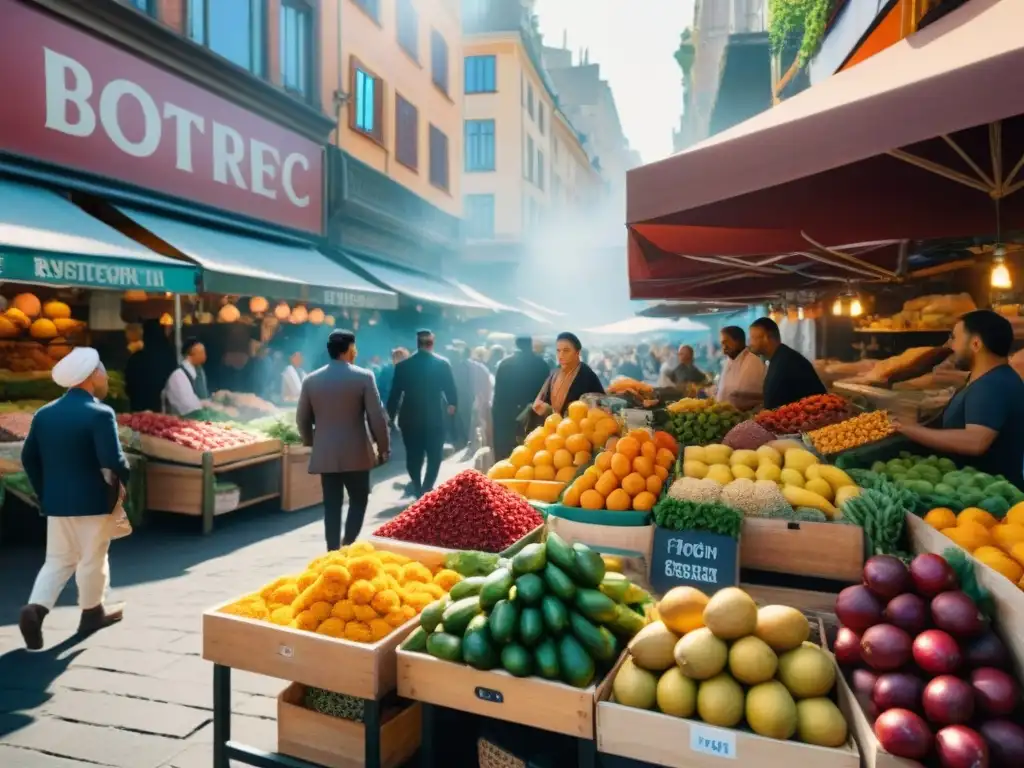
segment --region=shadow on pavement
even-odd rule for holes
[[[0,656],[0,681],[2,685],[0,692],[0,743],[7,736],[31,723],[36,718],[24,713],[42,706],[53,697],[49,690],[55,680],[63,674],[71,663],[84,649],[70,650],[83,640],[84,636],[76,634],[57,645],[40,652],[32,652],[22,649],[14,650]]]

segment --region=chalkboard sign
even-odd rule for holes
[[[737,585],[739,581],[739,541],[727,536],[701,531],[675,531],[660,527],[655,527],[650,583],[656,593],[663,594],[674,586],[693,586],[710,595],[722,588]]]

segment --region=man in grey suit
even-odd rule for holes
[[[387,461],[390,453],[390,436],[388,422],[372,372],[354,365],[357,352],[355,333],[345,330],[333,330],[328,337],[327,349],[331,362],[308,376],[302,383],[296,417],[303,444],[313,448],[308,472],[320,475],[324,499],[327,551],[335,550],[354,541],[361,530],[370,492],[370,470]],[[345,525],[345,536],[341,538],[342,509],[345,490],[349,493],[349,509]]]

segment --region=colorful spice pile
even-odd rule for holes
[[[511,546],[543,522],[542,517],[523,497],[472,470],[466,470],[424,496],[393,519],[375,531],[375,536],[447,548],[499,552]]]
[[[462,580],[461,575],[452,570],[438,569],[434,572],[422,564],[402,555],[377,550],[367,542],[357,542],[352,545],[330,553],[311,562],[302,574],[282,577],[265,586],[259,591],[223,608],[221,612],[357,642],[370,643],[378,641],[420,613],[425,606],[445,596],[452,586]]]
[[[811,396],[773,410],[762,411],[755,418],[755,422],[777,435],[794,434],[810,431],[843,421],[849,417],[849,402],[836,395],[829,394]]]
[[[822,454],[831,455],[881,440],[893,434],[895,429],[886,411],[874,411],[828,426],[812,431],[808,435],[815,449]]]

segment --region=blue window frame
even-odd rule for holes
[[[491,93],[496,92],[496,55],[482,55],[480,56],[467,56],[464,63],[465,81],[464,93],[468,94],[475,93]]]
[[[465,235],[469,239],[493,239],[495,227],[495,196],[491,194],[473,194],[464,196]]]
[[[464,137],[465,153],[465,171],[470,172],[495,171],[495,120],[489,119],[487,120],[466,120]]]
[[[350,112],[352,129],[383,142],[383,123],[382,119],[383,85],[382,81],[362,66],[358,61],[353,59],[352,65],[352,102]]]
[[[313,90],[310,77],[312,66],[312,14],[309,6],[295,0],[281,0],[279,12],[279,61],[281,81],[284,88],[300,96],[305,100],[309,100]]]
[[[261,77],[265,75],[265,0],[188,0],[188,17],[187,32],[191,39],[207,47],[219,55]]]
[[[433,125],[429,125],[429,148],[430,152],[429,165],[429,180],[432,185],[445,191],[449,191],[449,170],[448,137],[439,129]]]
[[[379,0],[353,0],[358,7],[359,7],[369,16],[375,21],[379,23],[380,13],[379,4],[380,6]]]

